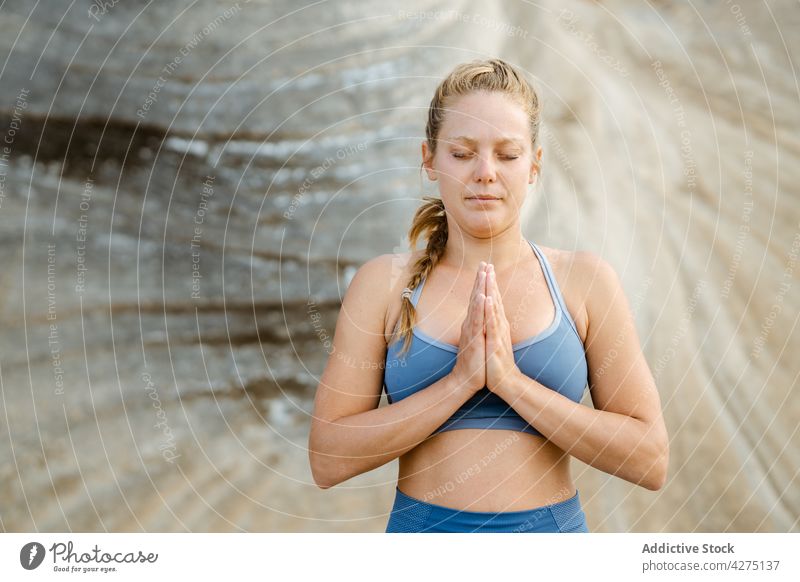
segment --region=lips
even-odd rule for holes
[[[467,196],[467,200],[499,200],[500,198],[496,196],[490,195],[484,195],[478,194],[480,195],[476,195],[468,197]]]

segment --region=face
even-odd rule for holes
[[[427,141],[422,142],[423,165],[430,179],[439,182],[439,190],[448,215],[448,225],[451,229],[455,226],[476,238],[487,238],[502,232],[519,221],[520,209],[526,197],[529,185],[535,180],[542,154],[541,146],[533,153],[528,118],[521,105],[502,93],[481,91],[457,98],[446,113],[439,135],[435,155],[432,156]]]

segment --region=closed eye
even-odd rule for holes
[[[470,154],[452,153],[453,157],[459,159],[464,159],[472,156]],[[507,160],[515,160],[519,158],[519,156],[500,156],[503,158]]]

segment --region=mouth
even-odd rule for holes
[[[468,197],[464,200],[471,205],[478,206],[494,206],[502,200],[500,198],[492,196],[480,196],[474,196]]]
[[[499,196],[495,196],[486,194],[479,194],[477,195],[470,196],[465,199],[469,200],[492,201],[500,200]]]

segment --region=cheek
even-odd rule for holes
[[[451,165],[442,165],[439,169],[439,174],[440,188],[452,192],[461,192],[468,181],[468,178],[462,173],[464,172],[459,173],[459,168]]]

